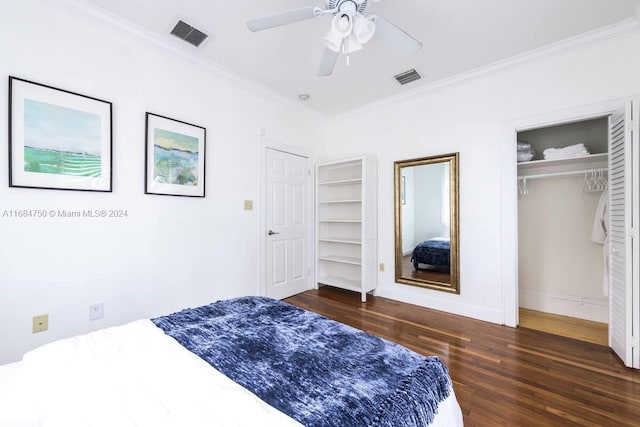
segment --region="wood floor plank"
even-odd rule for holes
[[[483,426],[638,426],[640,418],[640,372],[625,367],[607,347],[526,328],[511,328],[445,313],[378,297],[368,296],[367,303],[360,303],[360,294],[327,287],[293,296],[285,301],[401,344],[421,354],[439,356],[449,368],[458,400],[461,406],[466,427]]]
[[[597,344],[608,345],[608,324],[548,313],[523,308],[519,308],[519,326],[563,336]]]

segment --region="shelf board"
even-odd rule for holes
[[[526,162],[520,162],[517,164],[518,174],[522,176],[531,175],[537,173],[541,173],[576,170],[594,168],[603,168],[607,166],[608,153],[598,153],[585,156],[553,160],[537,160]]]
[[[358,258],[353,257],[349,257],[334,255],[326,255],[324,256],[319,256],[318,259],[321,260],[340,263],[355,265],[360,265],[362,264],[362,260]]]
[[[336,170],[350,168],[362,168],[362,159],[358,159],[346,160],[340,160],[338,161],[325,163],[319,166],[320,168],[328,170]]]
[[[362,285],[361,281],[357,280],[349,279],[341,277],[331,276],[324,276],[318,278],[317,282],[320,284],[339,287],[345,289],[357,292],[362,292]]]
[[[360,223],[363,221],[361,220],[341,219],[321,219],[317,221],[319,222],[330,223]]]
[[[330,236],[328,237],[319,237],[318,240],[322,242],[327,242],[342,243],[359,245],[362,244],[362,239],[358,238],[332,237]]]
[[[329,186],[334,185],[342,185],[355,184],[362,183],[362,178],[358,178],[354,179],[348,179],[331,181],[319,182],[318,185],[325,185]]]
[[[350,200],[342,200],[322,201],[318,201],[319,204],[341,204],[358,203],[362,203],[362,199],[352,199]]]

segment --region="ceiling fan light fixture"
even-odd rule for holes
[[[340,52],[343,42],[345,37],[342,36],[336,32],[331,28],[325,37],[324,42],[326,47],[334,52]]]
[[[338,35],[343,38],[347,37],[352,31],[353,27],[353,20],[351,16],[345,13],[343,14],[339,14],[335,16],[332,21],[331,30],[335,32]]]
[[[375,16],[367,18],[360,14],[354,17],[352,34],[353,33],[357,39],[359,43],[363,45],[370,41],[374,34],[376,29],[375,24]]]
[[[247,22],[248,29],[254,32],[292,23],[321,17],[327,15],[333,15],[329,31],[324,39],[325,48],[318,71],[318,76],[328,76],[332,74],[337,58],[341,53],[346,54],[347,66],[349,62],[349,53],[362,49],[364,44],[368,43],[374,35],[399,51],[408,55],[413,55],[422,47],[422,43],[393,23],[378,15],[366,15],[369,3],[376,0],[324,0],[324,6],[310,6],[277,13],[261,18],[251,20]]]
[[[352,33],[345,41],[343,44],[343,53],[347,54],[355,52],[360,50],[363,49],[363,45],[359,42],[356,36]]]

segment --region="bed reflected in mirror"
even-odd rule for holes
[[[420,286],[459,294],[458,227],[458,152],[445,155],[398,161],[394,162],[395,190],[395,278],[398,283]]]

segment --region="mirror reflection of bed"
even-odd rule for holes
[[[411,254],[403,256],[403,274],[410,271],[410,277],[414,279],[432,281],[444,283],[451,283],[450,264],[450,241],[449,237],[434,237],[416,245]]]
[[[396,198],[396,282],[420,286],[459,293],[458,279],[457,238],[458,178],[457,153],[452,154],[400,161],[395,162]]]

